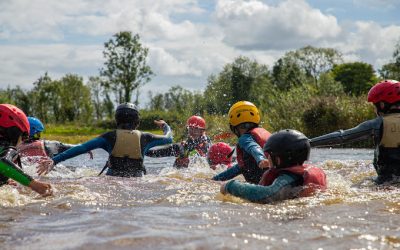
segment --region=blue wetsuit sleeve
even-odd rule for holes
[[[253,202],[266,203],[273,201],[285,199],[290,198],[284,195],[288,193],[287,190],[292,188],[297,185],[302,177],[300,176],[289,174],[281,174],[270,186],[264,186],[245,183],[240,182],[236,180],[233,180],[227,183],[225,187],[225,191],[230,194]]]
[[[374,138],[379,138],[382,125],[383,125],[383,118],[381,117],[374,118],[376,119],[366,121],[353,128],[345,130],[341,130],[324,135],[310,139],[310,143],[312,147],[324,146],[328,146],[341,144],[353,142],[366,139],[373,137]]]
[[[109,152],[111,151],[111,146],[110,144],[105,138],[101,137],[97,137],[84,143],[79,145],[77,145],[59,154],[52,158],[54,162],[54,164],[61,162],[79,155],[90,151],[99,148],[101,148]]]
[[[157,146],[163,145],[170,144],[173,142],[172,131],[168,124],[164,124],[163,129],[163,135],[162,136],[149,133],[143,133],[142,136],[141,141],[144,146],[142,151],[142,155],[146,155],[147,151],[151,148]]]
[[[217,175],[215,175],[212,179],[216,181],[224,181],[232,179],[241,174],[241,170],[238,164],[235,164],[235,165],[228,169],[222,172]]]
[[[265,160],[266,158],[264,154],[263,150],[260,146],[254,139],[251,135],[252,134],[244,134],[239,137],[239,146],[244,150],[253,156],[254,159],[256,160],[257,164],[262,160]]]

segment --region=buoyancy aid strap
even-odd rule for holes
[[[111,153],[112,156],[117,157],[127,157],[131,159],[142,159],[140,139],[141,135],[141,132],[137,130],[127,130],[119,129],[117,130],[116,131],[116,141],[113,149]]]
[[[383,116],[383,133],[382,138],[380,143],[383,147],[394,148],[400,147],[400,114],[396,113],[395,114],[391,114]]]

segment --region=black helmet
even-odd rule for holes
[[[275,133],[271,135],[267,141],[264,146],[264,151],[268,153],[271,157],[274,164],[276,168],[284,168],[303,164],[304,161],[308,160],[310,151],[310,143],[308,138],[302,133],[296,130],[286,129]],[[280,163],[278,166],[276,158],[278,156],[280,159]]]
[[[115,118],[117,125],[118,128],[129,129],[134,129],[139,125],[140,119],[140,115],[138,110],[137,109],[136,105],[135,105],[131,103],[123,103],[119,105],[118,106],[116,110],[115,117]]]

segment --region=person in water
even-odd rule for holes
[[[228,144],[224,142],[217,142],[219,143],[212,144],[207,154],[207,160],[209,164],[211,169],[215,170],[219,164],[227,167],[228,168],[232,167],[233,162],[232,161],[232,157],[234,150],[232,150],[231,146]]]
[[[39,174],[46,174],[57,164],[61,162],[94,149],[101,148],[109,153],[109,158],[103,170],[108,169],[106,174],[111,176],[130,177],[141,177],[146,171],[143,161],[144,156],[149,149],[155,146],[172,143],[172,133],[170,128],[167,123],[162,123],[164,135],[157,135],[137,130],[140,120],[140,115],[135,105],[131,103],[123,103],[118,106],[116,110],[115,117],[117,129],[103,134],[82,144],[78,145],[59,154],[54,157],[46,164],[39,164],[38,171]]]
[[[180,143],[175,143],[168,146],[157,149],[152,149],[146,152],[146,156],[155,157],[160,157],[175,156],[176,158],[174,163],[174,167],[180,168],[184,168],[188,167],[190,161],[189,156],[197,155],[204,157],[207,155],[208,150],[211,145],[211,140],[206,134],[206,121],[202,117],[194,115],[189,118],[186,123],[186,126],[188,134],[187,140]]]
[[[375,111],[377,117],[371,120],[366,121],[353,128],[346,130],[341,130],[314,138],[310,141],[312,147],[327,146],[347,143],[370,138],[372,137],[375,147],[373,165],[378,175],[373,179],[376,184],[381,184],[385,182],[390,181],[395,177],[400,177],[400,82],[393,80],[385,80],[379,82],[370,89],[368,95],[368,102],[374,103]]]
[[[75,146],[70,144],[65,144],[58,141],[42,140],[41,137],[41,132],[43,132],[45,128],[42,122],[38,118],[34,117],[28,117],[30,128],[29,138],[18,145],[18,150],[21,157],[27,157],[31,159],[33,157],[47,157],[51,158],[58,154],[67,150]],[[92,151],[89,151],[90,158],[93,159]]]
[[[262,175],[269,166],[268,160],[262,149],[265,143],[270,136],[270,132],[259,126],[260,120],[260,116],[259,111],[253,103],[246,101],[239,101],[231,107],[228,114],[229,118],[230,129],[238,138],[238,142],[236,146],[237,164],[221,173],[213,177],[213,180],[222,181],[229,180],[241,174],[242,174],[247,182],[257,184],[260,180]]]
[[[30,128],[28,120],[23,111],[13,105],[7,104],[0,104],[0,186],[7,184],[13,184],[12,180],[30,188],[43,196],[47,196],[52,194],[52,188],[50,184],[36,180],[31,177],[27,174],[23,172],[21,163],[18,152],[16,148],[21,142],[23,138],[28,136]]]
[[[303,164],[309,158],[310,148],[309,139],[299,131],[286,129],[272,134],[264,146],[264,151],[268,156],[268,160],[271,168],[264,173],[258,185],[244,183],[234,180],[222,184],[220,191],[223,194],[230,194],[253,202],[264,203],[269,203],[275,201],[313,195],[318,190],[325,190],[327,187],[326,176],[322,169],[309,165]]]

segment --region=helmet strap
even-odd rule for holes
[[[375,103],[374,104],[376,108],[377,112],[377,115],[380,116],[384,114],[388,113],[389,110],[391,106],[390,104],[382,101],[381,102]]]

